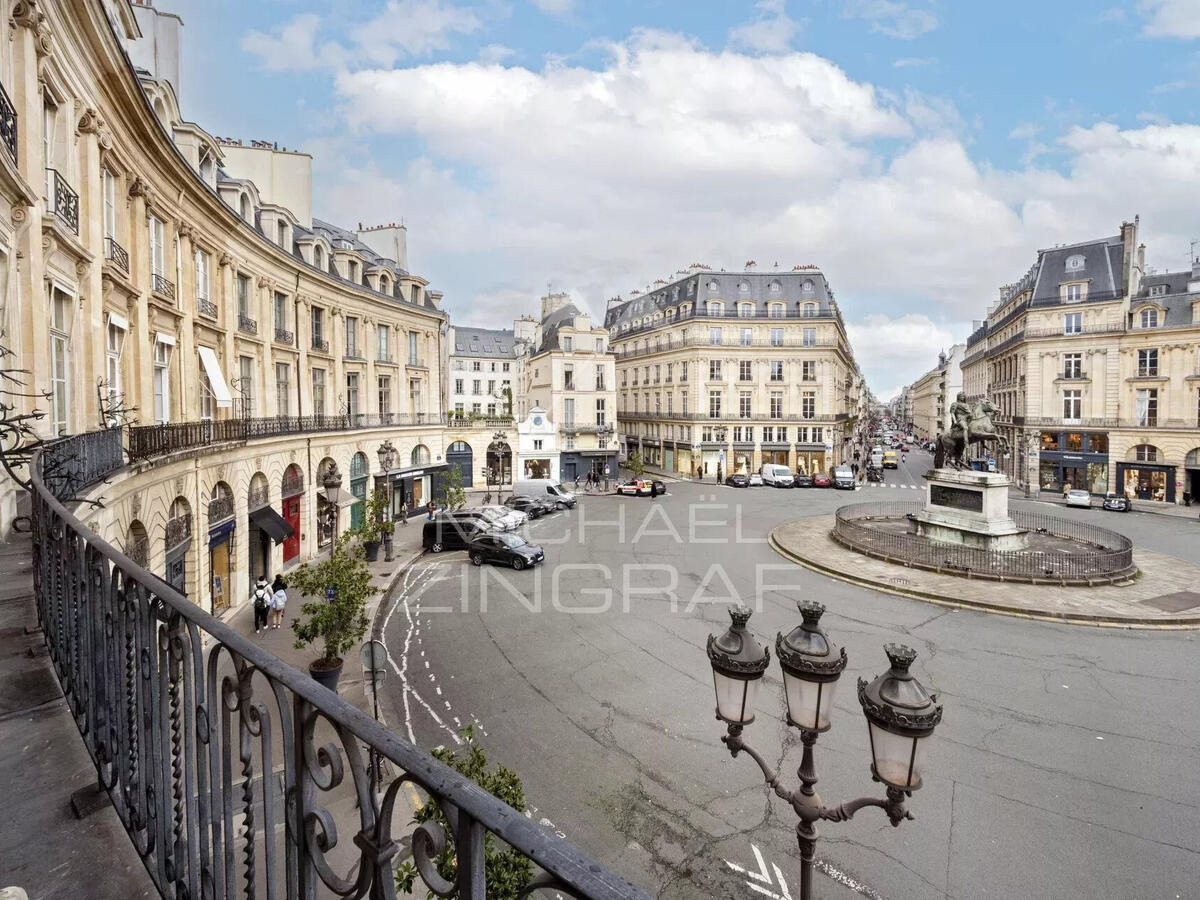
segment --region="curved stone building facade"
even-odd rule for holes
[[[367,490],[381,475],[378,447],[387,441],[396,449],[388,474],[396,498],[419,506],[437,492],[447,453],[442,376],[447,318],[427,280],[408,271],[406,229],[394,224],[346,230],[311,216],[311,157],[267,142],[216,138],[183,117],[177,102],[182,21],[143,2],[88,0],[72,3],[0,0],[0,21],[11,22],[10,40],[0,43],[0,313],[10,368],[25,368],[28,397],[15,397],[16,413],[43,412],[34,428],[45,439],[120,426],[129,462],[98,489],[88,521],[98,532],[215,612],[245,601],[251,579],[312,557],[331,536],[360,520]],[[0,519],[8,529],[24,492],[7,478],[0,493]],[[340,496],[325,497],[324,476],[334,463],[342,479]],[[278,544],[271,532],[291,530]]]

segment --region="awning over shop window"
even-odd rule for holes
[[[279,513],[269,506],[265,506],[251,511],[249,515],[250,522],[257,526],[279,544],[291,537],[294,533],[294,529]]]
[[[329,490],[323,488],[317,493],[321,498],[327,502],[332,503],[343,509],[351,507],[360,499],[354,496],[348,491],[342,488],[334,488],[332,497]]]
[[[197,349],[211,387],[218,408],[230,408],[232,404],[232,396],[219,365],[215,352],[212,348],[201,346]]]

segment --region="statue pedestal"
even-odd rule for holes
[[[1008,512],[1009,478],[1004,474],[943,468],[931,470],[924,476],[928,483],[925,509],[916,515],[916,533],[938,542],[968,546],[981,549],[1004,551],[1025,549],[1027,534],[1014,523]]]

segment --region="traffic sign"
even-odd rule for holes
[[[325,599],[331,601],[336,598],[336,586],[328,585],[325,590]]]
[[[360,650],[360,658],[365,680],[373,682],[382,681],[386,673],[386,667],[388,655],[385,645],[379,639],[370,639],[362,644]]]

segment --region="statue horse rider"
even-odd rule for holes
[[[972,406],[967,403],[965,392],[959,392],[949,411],[951,425],[950,430],[939,437],[935,455],[935,468],[947,467],[964,470],[970,466],[963,459],[967,446],[972,443],[986,444],[994,442],[1001,453],[1008,453],[1008,443],[1004,437],[997,433],[991,417],[1000,411],[984,396]]]

